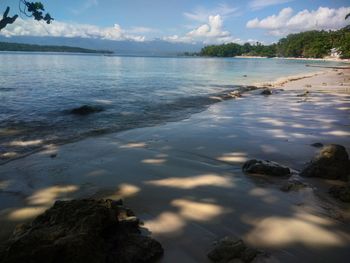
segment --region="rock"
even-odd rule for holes
[[[323,147],[318,155],[309,163],[307,165],[302,171],[300,175],[306,177],[318,177],[327,179],[331,179],[348,180],[348,176],[350,175],[350,164],[349,157],[344,146],[338,145],[333,144],[329,145]]]
[[[289,180],[281,186],[281,190],[286,192],[293,191],[297,191],[306,187],[307,187],[307,184],[304,183],[297,179],[291,179]]]
[[[263,95],[267,96],[268,95],[272,95],[272,91],[270,89],[266,88],[264,88],[261,92],[260,94]]]
[[[104,110],[102,107],[94,106],[85,105],[80,107],[70,110],[71,115],[72,114],[79,115],[88,115],[94,113],[100,112]]]
[[[333,196],[335,198],[340,200],[344,202],[350,202],[350,187],[349,185],[347,186],[334,186],[329,189],[329,194]]]
[[[241,262],[248,263],[254,260],[254,259],[260,252],[257,250],[246,246],[243,241],[228,237],[226,237],[215,244],[213,249],[208,253],[208,257],[211,261],[215,262],[224,263],[237,263]]]
[[[247,75],[243,75],[243,77],[247,77]]]
[[[324,146],[322,143],[318,142],[316,143],[311,144],[311,146],[316,148],[320,148]]]
[[[54,263],[58,262],[73,263],[114,263],[153,262],[163,254],[162,246],[152,238],[142,235],[138,224],[131,210],[126,208],[119,203],[108,200],[98,200],[86,199],[84,200],[58,201],[49,209],[44,213],[36,218],[32,223],[23,225],[17,228],[6,244],[0,249],[0,262],[5,263],[25,262],[34,263]]]
[[[242,169],[244,173],[258,174],[276,176],[287,176],[291,174],[290,169],[287,167],[280,165],[277,163],[271,161],[263,160],[258,160],[254,159],[248,161],[243,165]]]
[[[309,95],[309,91],[306,90],[304,93],[296,95],[298,96],[296,97],[305,97]]]

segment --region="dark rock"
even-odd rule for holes
[[[259,251],[255,249],[247,247],[246,248],[243,252],[242,251],[241,258],[243,261],[244,262],[249,262],[253,261],[255,257],[259,254]]]
[[[270,89],[266,88],[261,91],[261,95],[266,95],[264,96],[268,95],[272,95],[272,91]]]
[[[296,95],[298,96],[296,97],[305,97],[309,95],[309,91],[305,91],[304,93]]]
[[[247,75],[243,75],[243,77],[247,77]]]
[[[350,186],[334,186],[329,189],[329,194],[333,196],[333,197],[338,199],[344,202],[350,202]]]
[[[72,109],[70,112],[71,114],[80,115],[86,115],[103,111],[104,109],[102,107],[94,106],[85,105],[80,107]]]
[[[293,179],[289,180],[281,186],[281,190],[286,192],[293,191],[297,191],[306,187],[307,187],[307,184],[304,183],[297,179]]]
[[[244,173],[258,174],[276,176],[285,176],[290,175],[290,170],[289,168],[270,161],[258,160],[253,159],[248,161],[243,165],[242,169]]]
[[[56,158],[57,156],[57,154],[52,154],[51,153],[50,158]]]
[[[163,254],[163,250],[160,244],[156,241],[149,237],[141,235],[138,221],[133,215],[132,211],[126,208],[119,203],[108,200],[97,200],[88,199],[84,200],[58,201],[49,209],[44,213],[36,218],[32,223],[23,225],[17,228],[9,240],[2,248],[0,252],[0,262],[5,263],[25,262],[32,263],[55,263],[59,262],[72,263],[122,263],[145,262],[153,262]]]
[[[333,179],[348,180],[348,176],[350,175],[350,164],[349,157],[344,146],[338,145],[333,144],[329,145],[323,147],[318,155],[309,163],[307,165],[302,171],[300,175],[306,177],[318,177],[328,179]]]
[[[238,240],[234,238],[226,237],[215,244],[213,249],[208,253],[208,257],[211,261],[215,262],[224,263],[239,262],[243,262],[248,263],[254,260],[254,259],[260,252],[255,249],[247,247],[242,240]]]
[[[316,148],[320,148],[324,146],[322,143],[316,142],[318,143],[315,143],[311,144],[311,146]]]

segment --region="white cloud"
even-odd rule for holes
[[[214,16],[210,15],[207,19],[207,23],[200,26],[192,30],[183,36],[174,35],[169,37],[166,37],[163,39],[172,42],[202,42],[206,44],[215,44],[226,43],[235,41],[230,32],[223,30],[223,18],[219,15]]]
[[[230,6],[226,4],[220,4],[215,8],[210,10],[202,7],[195,9],[195,11],[191,12],[185,12],[184,15],[186,18],[199,22],[207,22],[208,18],[211,14],[217,14],[221,16],[223,18],[230,16],[236,13],[238,9],[234,7]]]
[[[264,8],[270,6],[277,5],[294,1],[295,0],[254,0],[250,2],[249,5],[253,10],[256,10]]]
[[[266,29],[270,35],[281,36],[293,33],[311,30],[334,30],[339,29],[347,25],[347,21],[345,19],[346,14],[350,13],[350,7],[343,7],[336,9],[325,7],[320,7],[316,10],[311,10],[313,11],[305,10],[301,11],[295,14],[292,8],[286,8],[282,9],[278,15],[273,15],[260,20],[258,18],[248,21],[246,26],[249,28],[257,28]]]
[[[116,24],[112,27],[101,27],[93,25],[85,24],[68,23],[56,21],[55,20],[52,24],[48,25],[43,22],[39,22],[31,19],[25,20],[18,18],[14,24],[8,26],[0,32],[0,34],[7,37],[16,36],[42,36],[65,37],[97,38],[111,40],[123,40],[144,41],[145,37],[134,34],[137,30],[129,30],[122,29],[120,25]],[[137,32],[141,32],[140,27]],[[145,28],[142,29],[145,31]]]

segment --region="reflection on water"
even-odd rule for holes
[[[140,57],[114,57],[83,55],[76,55],[9,53],[1,53],[0,58],[0,160],[15,157],[19,154],[53,143],[57,143],[103,133],[153,125],[167,121],[183,119],[195,112],[201,111],[211,104],[219,101],[219,95],[235,88],[233,84],[238,85],[271,80],[281,76],[305,72],[305,70],[317,70],[317,68],[306,68],[303,61],[261,59],[170,58]],[[86,104],[103,107],[105,111],[88,116],[73,116],[68,113],[70,109]]]

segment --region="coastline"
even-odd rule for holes
[[[329,57],[321,58],[306,58],[288,57],[273,57],[255,56],[235,56],[234,58],[258,59],[260,58],[263,59],[268,59],[266,58],[272,59],[289,60],[293,60],[310,61],[314,61],[331,62],[350,63],[350,59],[345,59]]]
[[[4,226],[0,231],[1,240],[6,238],[15,224],[29,220],[47,208],[57,199],[96,197],[122,198],[145,221],[145,226],[165,247],[165,256],[161,262],[174,262],[174,259],[189,262],[207,262],[206,251],[213,241],[227,235],[242,237],[251,245],[269,251],[279,262],[294,262],[297,258],[309,262],[319,262],[319,258],[336,262],[349,256],[348,245],[350,241],[348,224],[350,217],[349,206],[340,204],[329,198],[323,187],[336,182],[307,180],[315,188],[308,188],[300,192],[284,193],[279,190],[280,181],[248,177],[241,172],[241,166],[247,159],[260,158],[276,161],[298,170],[317,152],[309,145],[315,142],[343,144],[350,153],[348,114],[350,110],[349,90],[350,84],[350,70],[326,70],[321,72],[284,78],[268,84],[277,89],[284,88],[283,92],[267,97],[246,93],[240,98],[211,105],[207,110],[193,115],[187,119],[158,126],[134,129],[118,133],[88,138],[81,141],[55,146],[0,166],[1,198],[0,222]],[[304,101],[297,96],[307,89],[312,94]]]

